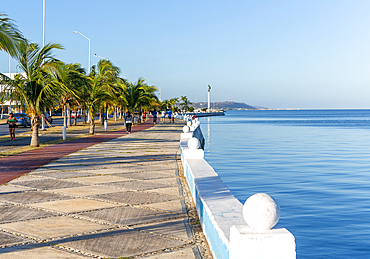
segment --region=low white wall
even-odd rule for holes
[[[270,230],[260,231],[253,229],[246,224],[243,215],[243,204],[239,202],[227,187],[214,170],[204,159],[204,151],[201,149],[193,149],[188,147],[187,142],[192,132],[188,133],[183,133],[180,142],[182,163],[184,168],[184,173],[191,191],[192,196],[196,206],[201,225],[213,255],[217,259],[223,259],[230,258],[234,259],[245,258],[256,258],[271,259],[282,258],[287,259],[296,258],[294,237],[289,231],[284,228],[277,226]]]

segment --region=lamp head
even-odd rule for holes
[[[76,34],[80,33],[77,31],[73,31],[73,33],[78,33]]]

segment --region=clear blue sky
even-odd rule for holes
[[[88,41],[80,35],[72,33],[76,30],[91,38],[91,62],[95,65],[99,58],[94,57],[94,53],[109,59],[123,70],[121,74],[131,81],[135,81],[140,77],[145,78],[148,84],[162,87],[162,98],[186,95],[192,101],[206,101],[208,84],[212,85],[212,101],[227,101],[230,93],[233,101],[241,101],[249,104],[273,108],[370,108],[370,0],[253,0],[213,1],[191,0],[184,1],[142,0],[99,0],[46,0],[46,42],[57,42],[64,46],[65,50],[55,52],[57,57],[66,63],[79,63],[88,68]],[[1,0],[0,11],[16,21],[19,28],[30,41],[42,44],[42,0]],[[0,71],[8,73],[8,55],[0,52]],[[12,71],[17,68],[13,59]]]

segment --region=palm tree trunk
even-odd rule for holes
[[[117,121],[117,106],[114,106],[114,120]]]
[[[99,118],[100,122],[103,122],[102,117],[103,119],[102,114],[102,110],[100,108],[100,113]]]
[[[119,120],[123,119],[122,118],[122,106],[120,106],[119,111]]]
[[[31,121],[32,125],[32,129],[31,140],[30,146],[34,147],[38,147],[39,145],[39,140],[38,129],[40,125],[39,115],[32,115],[33,117]]]
[[[80,110],[82,110],[84,115],[84,119],[83,123],[86,124],[86,110],[85,106]]]
[[[67,108],[66,104],[63,104],[63,114],[64,112],[63,117],[63,126],[66,127],[67,127]]]
[[[109,118],[109,113],[108,115],[109,107],[107,103],[106,106],[106,114],[105,119],[108,120]]]
[[[76,110],[75,114],[74,121],[73,125],[76,126],[77,124],[77,114],[78,110]]]
[[[90,117],[91,117],[90,122],[90,128],[89,133],[90,135],[94,135],[95,131],[95,127],[94,118],[91,114]]]
[[[67,111],[68,115],[67,120],[67,126],[71,126],[71,111],[69,107],[69,106],[68,104]]]

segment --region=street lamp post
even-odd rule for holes
[[[88,74],[90,74],[91,60],[90,61],[91,53],[91,45],[90,38],[86,37],[85,35],[80,32],[76,31],[73,31],[74,33],[79,34],[86,38],[87,40],[88,38],[89,44],[89,57],[88,70]]]
[[[96,54],[94,54],[94,56],[105,60],[109,60],[108,59],[103,57]]]
[[[45,45],[45,0],[43,0],[43,48]]]
[[[43,0],[43,45],[42,45],[44,48],[45,44],[45,0]],[[42,126],[41,130],[43,131],[47,130],[45,128],[45,114],[42,114]],[[44,111],[45,113],[45,110]]]

